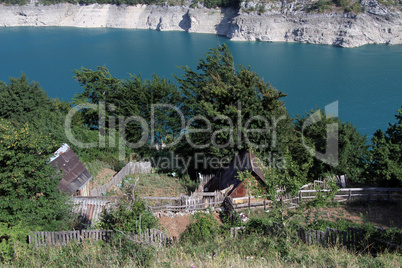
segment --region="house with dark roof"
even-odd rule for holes
[[[64,143],[54,154],[48,163],[55,167],[60,172],[62,177],[59,183],[59,189],[72,195],[86,195],[84,189],[87,184],[92,178],[92,177],[86,168],[74,152],[68,145]]]
[[[245,182],[238,179],[239,172],[248,170],[253,176],[261,185],[262,188],[265,184],[265,180],[263,172],[260,167],[261,163],[256,156],[249,151],[244,150],[234,157],[229,166],[221,169],[209,182],[205,184],[204,188],[204,192],[213,192],[217,190],[222,191],[227,191],[224,193],[233,198],[241,197],[245,197],[249,194],[244,184]]]

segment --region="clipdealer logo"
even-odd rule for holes
[[[111,112],[115,111],[116,106],[103,103],[95,104],[88,103],[83,105],[79,105],[71,109],[68,114],[65,121],[65,133],[70,143],[80,148],[106,148],[106,134],[108,134],[108,147],[113,148],[119,147],[119,159],[124,161],[127,147],[134,149],[144,146],[157,147],[155,128],[156,122],[155,113],[156,109],[169,109],[180,118],[180,130],[176,138],[166,144],[163,144],[163,148],[168,148],[176,146],[184,137],[188,145],[195,149],[203,149],[213,145],[216,148],[222,148],[235,147],[234,134],[237,136],[237,147],[244,141],[249,148],[268,149],[268,144],[257,144],[252,142],[249,138],[249,133],[265,133],[270,134],[270,149],[276,148],[278,141],[277,127],[280,121],[286,119],[285,115],[268,119],[262,116],[254,116],[243,122],[241,111],[241,103],[238,103],[237,112],[237,118],[233,120],[227,116],[217,116],[211,120],[201,115],[195,116],[187,120],[180,108],[169,104],[155,104],[151,105],[151,118],[148,120],[138,115],[133,115],[128,117],[111,115],[107,117],[108,127],[108,133],[106,133],[106,109]],[[317,110],[304,121],[302,128],[302,142],[307,151],[311,153],[314,157],[323,162],[334,167],[338,165],[338,123],[331,123],[326,125],[326,149],[324,153],[316,151],[306,143],[305,130],[314,124],[322,121],[321,111]],[[72,125],[72,118],[78,111],[83,109],[98,111],[99,124],[98,125],[99,137],[98,141],[86,143],[78,140],[74,137]],[[126,140],[126,128],[128,123],[136,122],[141,128],[141,138],[135,143]],[[325,113],[326,117],[338,117],[338,100],[325,106]],[[197,144],[192,141],[191,136],[194,133],[204,133],[212,138],[204,144]],[[211,121],[218,121],[226,121],[228,127],[213,131]],[[223,144],[218,143],[217,135],[225,131],[229,137],[227,143]],[[258,129],[250,128],[250,124],[254,121],[263,122],[263,127]],[[195,122],[202,122],[205,127],[196,129],[191,125]],[[116,143],[116,134],[118,138]]]

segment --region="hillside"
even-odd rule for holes
[[[297,0],[293,1],[250,1],[242,2],[240,8],[235,7],[217,8],[206,8],[200,4],[195,5],[188,2],[182,6],[156,5],[117,6],[107,4],[77,5],[71,4],[43,5],[33,3],[21,6],[0,6],[0,26],[6,27],[19,26],[50,26],[83,27],[91,28],[98,27],[142,29],[150,29],[162,31],[183,31],[199,33],[208,33],[222,35],[235,41],[299,42],[304,43],[325,44],[346,47],[355,47],[367,44],[402,44],[402,19],[401,6],[399,2],[391,0],[387,2],[374,0],[363,0],[359,3],[352,0],[318,0]]]

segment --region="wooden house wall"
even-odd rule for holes
[[[245,197],[247,195],[247,191],[245,185],[244,187],[244,182],[243,182],[239,184],[232,192],[229,196],[232,198]]]
[[[233,185],[233,190],[229,194],[232,198],[239,197],[243,197],[247,196],[247,191],[245,187],[243,182],[237,179],[238,173],[240,171],[249,170],[256,179],[262,183],[265,183],[263,171],[259,167],[258,161],[253,161],[257,159],[251,152],[243,151],[233,159],[229,167],[221,170],[204,186],[204,191],[208,192],[212,192],[217,190],[221,191]]]

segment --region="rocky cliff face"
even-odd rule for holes
[[[273,41],[296,42],[336,45],[346,47],[354,47],[373,43],[402,44],[402,13],[398,9],[392,10],[379,4],[374,0],[362,0],[361,4],[365,7],[365,12],[358,15],[341,11],[326,13],[307,12],[300,8],[306,0],[298,0],[291,3],[281,2],[268,2],[258,13],[253,6],[254,2],[249,2],[240,9],[229,8],[217,9],[157,6],[147,6],[143,5],[131,6],[97,5],[83,6],[68,4],[45,6],[31,4],[24,6],[0,6],[0,26],[56,26],[152,29],[163,31],[175,30],[202,33],[212,33],[226,36],[232,40],[245,41]]]

